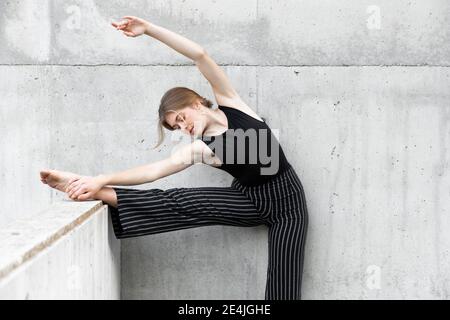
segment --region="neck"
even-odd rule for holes
[[[209,123],[205,129],[204,134],[205,135],[207,136],[216,135],[223,133],[224,131],[228,129],[228,123],[226,115],[225,115],[221,109],[213,110],[209,109],[208,111]]]

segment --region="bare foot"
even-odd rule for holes
[[[82,176],[69,172],[48,169],[40,171],[41,181],[45,184],[49,185],[49,186],[62,192],[65,192],[66,190],[67,185],[70,179],[80,177]]]

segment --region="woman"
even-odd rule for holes
[[[41,182],[68,194],[71,199],[78,201],[96,199],[109,204],[114,231],[117,238],[127,238],[211,225],[226,225],[249,227],[264,224],[269,230],[267,282],[264,299],[300,299],[304,249],[308,222],[308,215],[304,191],[300,180],[266,122],[241,100],[223,71],[199,45],[175,33],[137,17],[125,16],[123,22],[111,24],[129,38],[145,34],[161,41],[192,60],[212,86],[219,108],[213,109],[210,101],[187,88],[177,87],[166,92],[162,98],[159,110],[159,140],[156,148],[163,140],[164,127],[169,130],[181,130],[195,138],[192,142],[174,153],[166,159],[117,173],[94,176],[81,176],[73,173],[50,170],[41,171]],[[152,182],[185,169],[197,162],[207,164],[226,171],[234,177],[230,187],[205,187],[138,190],[113,186],[129,186]],[[265,157],[270,149],[270,161]]]

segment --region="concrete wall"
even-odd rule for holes
[[[61,201],[54,204],[48,209],[40,212],[35,217],[24,219],[19,219],[3,227],[0,231],[0,299],[120,299],[120,242],[114,237],[107,206],[98,201],[83,202]]]
[[[446,0],[352,1],[135,1],[30,1],[4,1],[0,6],[0,39],[5,45],[0,50],[0,116],[4,140],[0,138],[0,182],[6,192],[0,193],[0,223],[32,215],[62,196],[39,184],[39,168],[48,167],[85,174],[95,174],[120,170],[167,157],[175,145],[176,135],[170,135],[160,150],[150,150],[156,140],[156,112],[162,93],[174,86],[185,85],[214,101],[209,84],[192,62],[158,41],[150,38],[126,39],[107,24],[125,14],[141,16],[200,43],[224,69],[242,98],[279,131],[282,146],[304,184],[311,216],[307,247],[303,294],[306,299],[422,298],[443,299],[450,297],[449,256],[449,200],[450,79],[449,74],[450,44],[450,4]],[[267,234],[265,227],[241,228],[216,226],[175,232],[122,241],[122,298],[224,298],[251,299],[264,297]],[[198,164],[178,174],[137,188],[185,186],[228,186],[232,176],[213,168]],[[21,201],[25,193],[30,201]]]

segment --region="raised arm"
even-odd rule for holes
[[[194,61],[203,55],[204,50],[200,45],[174,32],[143,19],[132,16],[125,16],[121,22],[113,22],[112,25],[118,30],[123,32],[123,34],[129,37],[136,37],[145,34],[158,40],[190,59]]]
[[[125,16],[123,22],[111,23],[115,28],[121,31],[128,37],[136,37],[145,34],[154,38],[162,42],[168,46],[192,60],[211,85],[218,103],[231,106],[238,106],[245,105],[240,98],[223,70],[208,54],[205,49],[198,44],[172,31],[140,18],[132,16]]]
[[[214,158],[210,156],[211,151],[202,140],[196,140],[191,143],[186,145],[172,153],[170,157],[153,163],[132,168],[124,171],[108,174],[102,174],[93,177],[87,176],[72,179],[70,182],[66,192],[71,199],[78,200],[85,200],[89,199],[104,186],[109,185],[127,186],[132,185],[137,185],[156,181],[157,180],[183,170],[196,163],[206,163],[210,164]]]

